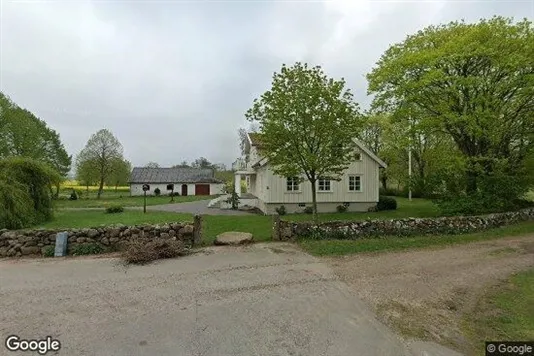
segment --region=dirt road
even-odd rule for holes
[[[370,304],[383,322],[406,335],[435,341],[468,353],[474,346],[461,334],[461,317],[473,310],[477,299],[486,289],[514,273],[534,266],[534,236],[526,236],[521,238],[510,238],[437,249],[355,256],[327,259],[335,272],[343,281],[347,282],[355,294]]]
[[[83,258],[0,261],[0,337],[4,340],[8,335],[15,334],[25,339],[43,338],[49,335],[62,341],[61,355],[133,356],[137,355],[180,356],[198,355],[207,356],[295,355],[312,356],[326,355],[339,356],[366,355],[422,355],[421,350],[434,350],[424,355],[455,355],[434,345],[407,343],[382,324],[362,301],[354,296],[346,284],[340,281],[323,261],[303,253],[295,245],[274,243],[235,248],[224,247],[210,249],[206,254],[165,261],[146,266],[125,268],[112,258]],[[0,354],[14,355],[0,345]]]

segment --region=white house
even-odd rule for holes
[[[144,194],[142,187],[146,184],[150,185],[150,190],[146,193],[154,196],[154,192],[158,187],[162,195],[169,194],[167,187],[170,184],[174,184],[174,191],[183,196],[190,195],[213,195],[222,194],[223,188],[223,183],[214,177],[214,171],[210,169],[180,168],[156,168],[134,167],[131,173],[130,180],[130,195],[135,196]]]
[[[305,180],[299,183],[297,179],[282,177],[274,174],[267,159],[261,155],[261,135],[257,133],[249,133],[245,148],[245,157],[239,159],[233,164],[236,191],[241,197],[241,204],[257,207],[266,214],[275,214],[275,209],[283,205],[288,213],[302,212],[306,207],[312,206],[312,195],[309,181]],[[386,167],[385,163],[357,140],[355,140],[358,152],[356,161],[348,162],[348,167],[339,180],[319,179],[317,183],[317,204],[318,212],[335,212],[338,205],[345,205],[348,211],[367,211],[377,204],[379,196],[379,170]],[[247,193],[241,195],[241,183],[242,176],[246,176],[247,188]]]

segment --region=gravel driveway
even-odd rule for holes
[[[207,206],[210,200],[201,200],[197,201],[171,204],[147,206],[147,210],[168,211],[168,212],[187,213],[207,215],[248,215],[252,214],[248,212],[229,209],[209,208]]]
[[[159,355],[247,356],[254,355],[300,355],[305,356],[344,355],[421,355],[421,347],[438,350],[424,355],[452,355],[434,345],[405,342],[375,319],[374,315],[331,270],[325,263],[300,251],[292,245],[270,243],[234,248],[228,247],[212,248],[200,254],[140,267],[123,267],[113,258],[89,258],[6,260],[0,261],[0,336],[4,339],[12,333],[27,339],[51,335],[62,342],[61,355]],[[6,352],[0,345],[0,355]]]

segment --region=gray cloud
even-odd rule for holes
[[[459,1],[299,1],[199,2],[79,1],[29,1],[1,0],[0,89],[20,105],[30,109],[60,133],[70,153],[77,154],[92,133],[103,127],[111,129],[123,144],[127,158],[138,166],[154,160],[166,166],[204,156],[215,162],[230,163],[238,154],[237,129],[245,124],[244,113],[255,98],[268,88],[272,75],[283,64],[299,60],[322,65],[330,76],[345,78],[362,107],[366,108],[370,100],[366,95],[365,75],[389,45],[428,25],[462,19],[472,21],[497,15],[534,18],[534,2]]]

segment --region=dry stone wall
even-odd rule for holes
[[[469,233],[534,219],[534,207],[518,211],[477,216],[464,216],[429,218],[413,218],[382,220],[344,221],[333,221],[316,224],[309,222],[298,222],[284,221],[277,217],[273,219],[273,232],[272,236],[274,240],[291,240],[297,238],[324,239],[356,239],[368,237],[393,236],[432,235]]]
[[[119,250],[132,241],[152,241],[156,239],[167,239],[180,240],[186,243],[197,244],[201,243],[201,224],[200,217],[196,216],[194,222],[180,222],[157,225],[140,225],[132,226],[118,225],[103,227],[72,229],[56,229],[20,230],[16,231],[0,230],[0,257],[14,257],[26,255],[38,255],[45,254],[48,249],[54,248],[57,232],[68,232],[68,253],[76,246],[87,244],[98,244],[106,250]]]

